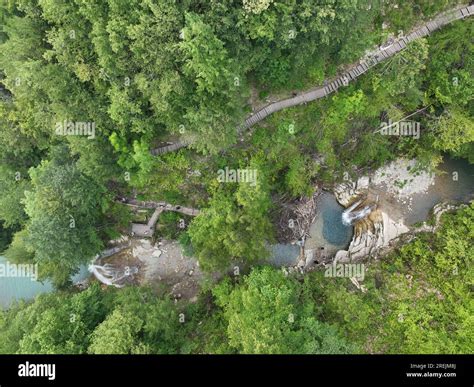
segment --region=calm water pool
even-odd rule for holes
[[[338,203],[334,195],[324,191],[318,198],[318,211],[317,216],[309,231],[310,235],[306,242],[305,247],[308,249],[317,249],[324,247],[327,252],[331,253],[347,247],[352,239],[353,231],[353,227],[342,224],[342,214],[345,208]]]
[[[22,299],[27,300],[33,299],[36,295],[49,292],[53,290],[53,286],[50,282],[46,281],[44,283],[33,281],[29,278],[23,277],[17,277],[13,278],[7,277],[0,277],[0,308],[7,308],[13,301]],[[77,274],[72,278],[73,282],[77,282],[87,278],[90,274],[88,271],[86,266],[83,266],[78,274]],[[0,256],[0,265],[6,264],[7,262],[6,258]]]
[[[463,160],[446,158],[442,165],[438,168],[445,173],[437,174],[435,178],[435,183],[426,193],[413,195],[412,210],[405,214],[405,221],[407,225],[412,225],[426,220],[435,204],[443,201],[466,202],[473,198],[474,188],[474,164],[470,164]]]
[[[328,192],[324,192],[317,198],[317,213],[315,221],[311,226],[309,232],[310,236],[305,242],[305,249],[319,249],[323,246],[328,253],[333,253],[348,246],[352,238],[353,230],[353,226],[345,226],[342,222],[342,214],[345,208],[338,203],[334,195]],[[300,247],[296,245],[284,244],[271,245],[271,254],[269,259],[269,263],[274,266],[292,266],[298,263],[300,251]]]

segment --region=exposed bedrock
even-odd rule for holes
[[[367,199],[370,180],[370,177],[361,177],[356,182],[348,181],[336,186],[334,190],[337,200],[348,209],[343,213],[341,221],[346,224],[354,224],[354,236],[347,250],[340,250],[335,254],[334,262],[351,262],[360,260],[369,255],[375,255],[379,250],[388,246],[391,240],[398,238],[402,234],[406,233],[410,230],[401,220],[397,222],[381,209],[375,201]]]
[[[391,241],[397,238],[401,235],[408,232],[409,228],[401,222],[397,222],[392,219],[384,212],[377,207],[366,217],[357,221],[354,225],[354,236],[347,250],[339,250],[335,256],[335,261],[340,262],[351,262],[360,260],[369,255],[376,255],[378,251],[387,247]]]

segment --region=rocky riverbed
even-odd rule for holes
[[[462,188],[440,195],[438,184],[446,190],[445,186],[453,185],[458,181],[449,181],[446,170],[451,168],[451,160],[442,165],[442,169],[437,173],[419,168],[417,160],[397,159],[367,176],[362,176],[356,181],[347,181],[335,187],[334,192],[338,201],[346,207],[357,201],[374,205],[374,210],[365,218],[360,220],[354,224],[354,236],[347,250],[339,250],[335,256],[335,261],[344,262],[361,260],[370,255],[375,257],[389,250],[394,241],[404,234],[422,231],[433,231],[433,227],[429,226],[424,222],[421,226],[416,226],[406,220],[416,219],[415,211],[421,207],[423,211],[423,217],[426,221],[428,213],[423,204],[424,200],[431,203],[430,209],[437,223],[440,217],[436,215],[457,207],[444,201],[454,198],[466,198],[470,188],[468,172],[459,168],[455,176],[462,176],[463,183]],[[432,202],[433,194],[440,202],[436,205]]]
[[[297,271],[302,273],[330,263],[341,263],[362,261],[369,256],[377,258],[389,251],[399,240],[406,244],[416,232],[434,231],[442,213],[456,209],[455,205],[442,201],[450,198],[466,200],[467,196],[472,194],[472,182],[468,182],[472,167],[456,164],[455,169],[463,185],[456,186],[451,191],[445,189],[447,176],[454,172],[448,169],[449,173],[433,173],[419,168],[415,160],[397,159],[369,175],[360,177],[355,181],[346,181],[334,187],[334,196],[328,192],[318,191],[318,195],[287,207],[280,223],[287,225],[292,218],[299,227],[289,228],[291,232],[282,236],[291,242],[270,246],[273,255],[268,262],[273,265],[284,267],[290,272]],[[136,237],[131,239],[128,251],[122,252],[119,256],[127,255],[140,268],[135,282],[158,287],[164,285],[175,299],[184,298],[195,302],[201,285],[205,278],[196,259],[183,255],[181,247],[176,241],[163,240],[155,242],[150,239]],[[357,202],[355,210],[365,208],[370,209],[350,227],[352,239],[341,240],[342,232],[335,225],[342,226],[342,211]],[[420,203],[427,199],[434,200],[439,198],[442,203],[430,205],[430,211],[435,219],[435,226],[425,222],[420,225],[407,224],[404,220],[418,210]],[[433,196],[433,192],[444,192],[443,196]],[[422,212],[423,220],[427,219],[427,212]],[[305,241],[304,250],[299,247]],[[349,247],[338,247],[339,243]],[[446,169],[446,163],[441,167]]]

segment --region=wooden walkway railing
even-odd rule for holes
[[[352,69],[346,72],[324,85],[300,94],[294,97],[285,99],[275,102],[269,104],[247,118],[244,123],[237,128],[238,132],[240,133],[266,118],[273,113],[289,107],[295,106],[312,101],[323,98],[335,92],[341,87],[347,85],[376,65],[405,49],[410,42],[426,36],[448,24],[454,21],[464,19],[474,14],[474,5],[465,5],[443,13],[439,15],[432,20],[420,27],[415,29],[411,33],[396,40],[390,45],[386,44],[377,49],[372,51],[363,59],[356,63]],[[154,155],[159,155],[174,151],[187,146],[191,144],[184,142],[179,142],[172,145],[155,149],[150,152]]]

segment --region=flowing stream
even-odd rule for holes
[[[446,173],[436,176],[434,185],[429,188],[427,193],[413,195],[412,209],[403,215],[407,225],[426,220],[433,206],[442,201],[448,200],[465,202],[473,198],[474,188],[474,165],[470,165],[467,161],[446,158],[440,169]],[[336,200],[334,195],[328,192],[323,192],[318,199],[318,210],[316,218],[309,231],[310,236],[305,243],[305,249],[323,249],[328,253],[334,253],[338,250],[347,248],[353,235],[353,228],[351,224],[357,218],[365,216],[368,209],[364,208],[357,210],[349,216],[346,211],[346,221],[342,222],[345,210]],[[21,277],[0,277],[0,307],[7,308],[14,300],[25,299],[33,299],[37,294],[51,292],[53,288],[50,282],[46,281],[44,283],[33,281],[29,278]],[[297,264],[301,248],[297,245],[283,244],[277,244],[270,247],[271,253],[269,263],[275,266],[292,266]],[[80,272],[72,278],[73,282],[78,282],[90,276],[87,265],[81,267]],[[0,265],[6,265],[6,259],[0,256]]]

